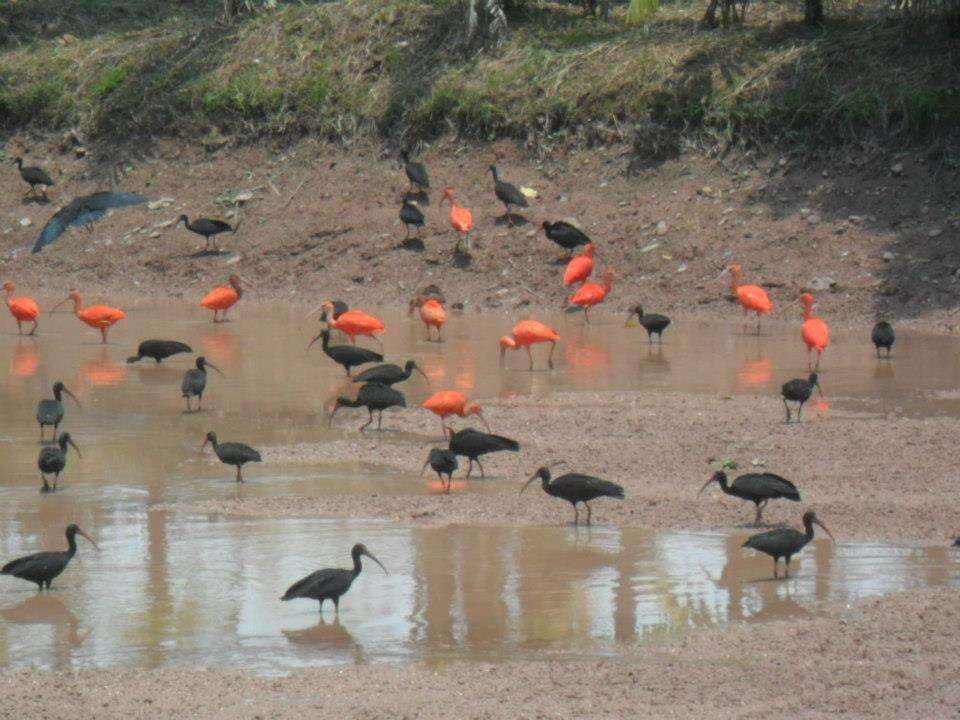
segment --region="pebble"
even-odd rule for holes
[[[890,262],[896,258],[896,254],[890,251],[885,251],[882,255],[882,259],[886,262]]]
[[[836,285],[836,281],[832,278],[827,276],[821,276],[813,278],[809,285],[810,289],[814,291],[825,291],[830,289]]]
[[[28,227],[32,225],[32,220],[29,218],[25,217],[20,220],[19,223],[22,227]]]
[[[667,233],[668,229],[667,223],[663,221],[659,221],[656,225],[656,235],[661,236],[665,235]]]
[[[891,165],[890,169],[891,173],[895,176],[900,176],[903,172],[904,168],[902,164],[898,162]]]
[[[818,213],[812,212],[806,217],[808,224],[813,225],[819,224],[821,220],[821,216]]]
[[[162,197],[160,199],[148,202],[148,209],[152,210],[156,210],[168,207],[176,201],[172,198],[168,197]]]
[[[941,228],[932,228],[928,233],[928,237],[933,238],[939,237],[943,232]]]

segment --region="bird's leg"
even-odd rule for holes
[[[759,338],[760,334],[760,329],[761,317],[759,313],[757,315],[757,330],[756,334]]]
[[[815,364],[814,371],[818,371],[819,369],[819,363],[822,356],[822,353],[818,350],[816,362]]]
[[[556,345],[556,341],[551,341],[551,348],[550,352],[548,356],[548,367],[553,370],[553,364],[552,359]]]
[[[380,410],[378,414],[378,420],[377,429],[378,431],[382,430],[382,416],[383,410]]]
[[[778,579],[778,562],[779,558],[775,557],[774,560],[774,579]]]
[[[41,472],[42,484],[43,482],[42,488],[42,492],[49,492],[50,488],[45,474]]]
[[[584,309],[584,313],[585,321],[588,325],[589,323],[589,317],[588,312],[589,308],[585,306]]]
[[[789,423],[791,419],[791,412],[787,402],[786,398],[784,398],[783,401],[786,411],[786,423]]]
[[[59,473],[55,473],[55,475],[53,483],[53,490],[56,490],[58,485],[59,477]]]
[[[370,336],[377,341],[382,355],[384,348],[382,339],[378,336],[374,335]]]
[[[788,555],[785,559],[785,577],[788,578],[790,577],[789,572],[789,565],[791,557]]]
[[[20,320],[17,320],[18,330],[18,335],[22,335],[22,325]],[[879,348],[878,350],[878,358],[879,356]]]
[[[38,328],[38,323],[35,319],[31,322],[33,322],[33,326],[31,330],[29,331],[28,336],[34,336]]]
[[[579,518],[578,509],[576,503],[573,504],[573,505],[575,513],[575,526],[579,526]]]
[[[359,429],[360,432],[362,432],[371,424],[373,420],[372,411],[369,407],[368,410],[368,421],[362,425]]]
[[[335,615],[338,619],[339,613],[339,597],[334,597],[333,600],[335,607]]]
[[[508,202],[506,205],[506,212],[508,227],[513,227],[513,218],[511,212],[511,206]]]
[[[100,329],[102,337],[102,344],[106,344],[107,342],[107,328],[105,328],[101,327]]]
[[[756,502],[756,511],[755,515],[754,526],[759,526],[761,520],[762,508],[763,506],[761,502]]]
[[[236,474],[236,482],[238,483],[242,483],[243,481],[241,470],[242,465],[237,465]]]
[[[441,474],[441,479],[444,483],[444,492],[449,495],[452,481],[452,473],[450,473],[444,482]]]
[[[528,344],[525,348],[528,355],[529,361],[529,370],[532,372],[534,368],[531,348]]]
[[[586,523],[588,526],[592,524],[592,510],[588,502],[584,501],[583,505],[584,504],[587,509],[587,519]]]
[[[807,353],[808,359],[808,371],[811,371],[812,367],[811,356],[811,348],[808,347]]]
[[[891,352],[892,347],[887,347],[886,350],[886,357],[889,358],[890,358]]]
[[[477,464],[480,469],[481,473],[481,478],[485,478],[485,473],[480,460],[478,456],[476,462]]]
[[[802,407],[804,403],[801,401],[798,406],[797,421],[799,422],[801,417]]]

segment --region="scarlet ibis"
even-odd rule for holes
[[[470,250],[470,245],[469,234],[473,227],[473,223],[472,214],[467,208],[457,205],[452,188],[446,188],[439,204],[440,207],[446,200],[450,205],[450,214],[449,218],[451,226],[458,235],[458,239],[456,249],[459,250],[461,241],[465,244],[468,253]]]
[[[482,432],[472,428],[468,428],[455,432],[448,428],[449,436],[449,450],[456,455],[468,457],[469,463],[466,479],[470,477],[474,461],[480,467],[481,477],[485,477],[484,470],[479,458],[483,455],[500,451],[519,451],[520,447],[519,442],[503,436]]]
[[[353,582],[362,571],[361,556],[366,556],[375,562],[388,574],[386,569],[380,561],[361,543],[356,543],[351,550],[353,562],[353,569],[326,568],[316,571],[293,584],[287,590],[281,600],[286,601],[298,598],[318,600],[321,614],[325,600],[332,600],[335,606],[335,613],[339,613],[339,600],[350,588]]]
[[[191,353],[192,350],[190,346],[178,341],[150,339],[142,342],[138,345],[137,355],[128,357],[127,363],[135,363],[146,357],[154,359],[158,365],[165,359],[179,353]]]
[[[602,302],[612,289],[612,283],[613,273],[608,271],[603,275],[603,285],[592,283],[583,283],[579,289],[569,298],[569,304],[578,306],[582,308],[584,312],[585,321],[589,323],[589,317],[588,312],[590,308]]]
[[[585,246],[582,254],[571,259],[568,263],[565,270],[563,278],[563,282],[565,286],[569,286],[579,282],[580,283],[585,282],[593,272],[594,262],[595,247],[591,242]]]
[[[228,278],[229,286],[215,288],[205,295],[200,301],[201,306],[214,311],[213,322],[224,322],[229,309],[240,300],[243,295],[243,289],[238,276],[234,274]],[[219,320],[217,316],[219,312],[223,312]]]
[[[591,525],[592,511],[589,502],[600,497],[610,497],[618,499],[625,499],[624,489],[619,485],[594,476],[577,473],[567,473],[556,478],[551,481],[551,473],[549,468],[544,466],[539,468],[527,481],[521,489],[520,494],[536,479],[540,479],[544,492],[550,495],[567,501],[573,506],[575,513],[575,525],[579,525],[579,518],[577,504],[582,502],[588,511],[586,525]]]
[[[559,246],[567,251],[568,256],[577,246],[591,244],[591,239],[578,228],[570,223],[563,221],[559,221],[552,223],[548,221],[543,221],[542,228],[548,238]]]
[[[62,400],[62,394],[66,393],[81,408],[80,402],[72,392],[60,381],[56,381],[53,386],[53,399],[43,399],[37,403],[36,418],[40,426],[40,441],[44,442],[44,426],[53,425],[53,438],[57,437],[58,426],[62,421],[65,413],[65,409]]]
[[[522,207],[528,207],[529,204],[525,196],[521,193],[517,187],[507,182],[500,180],[496,165],[490,165],[489,170],[493,177],[495,195],[505,206],[508,225],[513,226],[513,218],[511,211],[511,206]]]
[[[46,172],[40,167],[23,166],[23,160],[20,156],[14,158],[13,163],[17,165],[20,175],[24,182],[30,185],[30,188],[26,195],[36,194],[36,189],[39,185],[45,199],[46,197],[46,187],[50,186],[54,186],[54,182]]]
[[[731,292],[737,298],[745,316],[750,312],[754,312],[757,317],[757,334],[760,335],[760,320],[762,315],[769,314],[772,310],[773,305],[764,289],[756,285],[740,285],[741,273],[741,267],[737,264],[732,264],[723,272],[731,274]]]
[[[54,307],[51,312],[57,310],[63,303],[73,300],[75,316],[88,326],[99,329],[102,337],[102,343],[106,344],[108,330],[114,324],[125,317],[125,313],[119,309],[103,305],[96,305],[83,308],[82,299],[79,293],[75,291],[71,291],[68,296]]]
[[[188,230],[205,238],[206,244],[204,250],[209,252],[211,238],[219,234],[228,233],[235,234],[240,226],[240,221],[234,226],[218,219],[202,218],[198,218],[191,222],[185,214],[179,217],[175,225],[182,222]],[[218,250],[215,241],[213,251]]]
[[[428,332],[428,341],[432,341],[431,328],[436,326],[437,332],[437,342],[442,341],[441,330],[447,319],[447,314],[440,299],[433,297],[427,297],[421,292],[410,301],[408,308],[408,316],[412,315],[414,309],[418,309],[420,317],[427,328]]]
[[[435,414],[441,419],[442,429],[445,435],[448,428],[445,423],[445,418],[454,415],[466,418],[471,415],[477,415],[481,420],[489,433],[490,428],[482,413],[481,406],[475,402],[470,403],[465,395],[457,391],[448,390],[435,393],[423,402],[422,407]]]
[[[192,412],[191,401],[192,397],[198,397],[198,405],[197,410],[202,409],[202,396],[206,386],[207,378],[206,370],[208,367],[214,370],[222,376],[224,374],[218,368],[208,361],[202,355],[196,358],[196,367],[185,372],[181,384],[181,389],[182,397],[187,401],[187,412]]]
[[[795,501],[801,501],[800,492],[792,482],[774,473],[750,473],[744,474],[735,479],[732,485],[728,485],[728,477],[723,470],[714,472],[701,488],[698,495],[704,491],[712,482],[717,482],[723,492],[729,495],[753,502],[756,507],[754,525],[759,526],[761,521],[762,512],[769,500],[783,498]]]
[[[95,549],[99,550],[96,542],[86,533],[75,524],[71,524],[66,527],[65,533],[68,544],[68,549],[64,551],[49,551],[32,554],[6,563],[0,570],[0,574],[9,575],[38,584],[38,590],[42,591],[45,585],[48,591],[54,578],[59,576],[66,568],[77,551],[75,536],[79,534],[92,544]]]
[[[824,395],[818,381],[818,376],[815,372],[810,374],[807,379],[797,378],[792,379],[782,385],[781,392],[787,416],[785,421],[789,423],[791,419],[791,412],[787,402],[790,401],[798,403],[797,414],[797,419],[799,422],[803,404],[811,397],[814,388],[817,389],[821,397]]]
[[[333,420],[337,410],[341,407],[357,408],[364,407],[368,410],[368,421],[358,429],[362,432],[373,422],[373,412],[378,410],[378,419],[377,430],[382,430],[382,419],[383,411],[391,407],[406,407],[406,401],[404,395],[391,387],[377,383],[367,383],[361,387],[355,399],[340,396],[336,399],[329,418],[328,426],[332,426]]]
[[[400,221],[405,225],[406,233],[405,238],[410,238],[410,227],[417,228],[417,238],[421,234],[420,232],[425,224],[425,216],[415,201],[405,199],[402,205],[399,214]]]
[[[16,321],[18,326],[18,334],[22,334],[22,322],[32,322],[33,326],[27,335],[34,335],[38,327],[37,318],[40,313],[39,307],[35,300],[27,296],[15,297],[13,294],[16,286],[13,282],[7,281],[3,287],[7,294],[6,301],[9,311]]]
[[[456,455],[448,449],[436,448],[432,448],[430,451],[421,471],[421,477],[428,465],[436,472],[440,481],[444,486],[444,492],[449,493],[452,480],[452,473],[458,469],[458,463]],[[445,473],[447,477],[445,481],[443,477]]]
[[[242,466],[249,462],[261,462],[262,458],[258,451],[246,444],[238,442],[229,442],[219,443],[215,432],[211,431],[206,434],[204,442],[201,447],[201,452],[209,444],[213,447],[214,451],[221,463],[236,466],[236,483],[243,483],[242,472]]]
[[[777,563],[782,556],[785,560],[785,576],[789,578],[789,565],[791,558],[810,542],[814,537],[813,525],[815,524],[822,528],[833,541],[832,533],[817,517],[814,511],[808,511],[803,514],[802,520],[805,532],[801,532],[792,528],[779,528],[754,535],[747,539],[742,546],[757,550],[766,554],[774,559],[774,578],[778,578],[777,569]]]
[[[329,345],[330,333],[329,328],[324,328],[319,335],[312,339],[307,349],[318,339],[322,339],[322,349],[324,353],[338,364],[344,367],[347,376],[349,376],[351,368],[357,366],[372,362],[382,362],[383,355],[374,351],[352,345],[343,345],[333,346]]]
[[[530,363],[529,369],[533,371],[533,361],[531,347],[534,344],[547,342],[552,344],[548,358],[548,367],[553,368],[552,358],[557,342],[560,338],[557,332],[545,324],[532,320],[525,320],[517,323],[513,329],[512,336],[504,336],[499,339],[501,367],[504,363],[506,350],[515,350],[522,347],[526,350]]]
[[[363,383],[372,382],[390,386],[409,379],[414,371],[419,372],[426,381],[427,377],[414,360],[408,360],[402,369],[394,364],[383,364],[364,370],[352,378],[355,383]]]
[[[808,370],[818,370],[820,359],[829,342],[829,330],[827,325],[823,320],[812,316],[812,309],[814,305],[814,297],[809,293],[802,293],[799,299],[803,305],[803,316],[804,320],[801,330],[801,335],[808,352]],[[816,365],[811,368],[810,354],[815,349],[817,353]]]
[[[639,324],[648,332],[648,342],[652,344],[652,334],[658,334],[658,341],[662,343],[662,333],[671,323],[670,318],[659,314],[645,314],[642,305],[637,305],[629,311],[625,326],[629,326],[632,317],[636,314]]]
[[[354,309],[346,310],[338,314],[332,301],[324,301],[314,312],[321,311],[321,319],[327,323],[330,328],[339,330],[347,335],[354,344],[357,336],[366,336],[375,339],[379,344],[382,350],[383,344],[379,336],[385,329],[384,323],[378,318],[365,312]]]
[[[57,489],[59,474],[65,469],[67,458],[67,445],[73,447],[82,458],[79,447],[74,443],[69,433],[65,432],[58,437],[57,446],[48,446],[41,449],[38,458],[38,467],[40,471],[43,484],[41,492],[49,492]],[[54,474],[54,483],[51,489],[46,476],[50,474]]]
[[[423,163],[415,161],[411,161],[408,152],[402,149],[400,156],[405,172],[410,184],[409,190],[413,191],[415,186],[422,191],[430,188],[429,176],[426,168]]]
[[[71,226],[83,227],[92,233],[92,225],[105,216],[108,210],[145,203],[147,198],[136,193],[104,191],[76,198],[57,211],[45,225],[33,246],[32,253],[39,253],[43,248],[52,243]]]
[[[319,319],[323,322],[327,322],[328,314],[328,310],[333,309],[329,313],[335,320],[340,318],[342,314],[349,310],[349,306],[345,301],[335,299],[326,301],[321,305],[322,311]]]
[[[876,349],[877,357],[880,357],[880,348],[886,348],[886,357],[890,357],[891,350],[895,340],[895,334],[892,325],[886,321],[878,321],[872,330],[871,339]]]

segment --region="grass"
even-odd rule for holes
[[[636,26],[627,23],[622,7],[607,21],[585,17],[569,6],[529,2],[511,18],[511,35],[500,49],[466,57],[458,46],[460,18],[455,0],[350,0],[334,3],[291,3],[223,25],[218,19],[220,0],[179,3],[32,0],[0,7],[0,127],[7,131],[78,127],[85,138],[106,143],[155,135],[194,137],[215,131],[241,140],[312,135],[343,142],[371,136],[407,143],[452,132],[479,140],[509,137],[546,143],[607,141],[651,134],[659,146],[675,146],[689,138],[827,148],[868,136],[885,140],[919,140],[960,126],[960,50],[955,40],[933,36],[910,40],[899,25],[859,8],[815,31],[800,26],[795,8],[769,4],[753,8],[747,27],[706,32],[696,27],[704,3],[684,0],[664,5]]]

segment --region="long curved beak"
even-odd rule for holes
[[[816,386],[820,397],[823,398],[824,394],[821,387],[819,383],[819,381],[817,381]]]
[[[419,475],[422,477],[426,470],[429,464],[429,458],[428,458],[423,465],[423,466]]]
[[[78,407],[82,407],[81,403],[77,397],[68,389],[65,387],[63,387],[63,391],[70,397],[74,400]]]
[[[67,441],[71,447],[72,446],[79,456],[82,457],[82,453],[81,453],[80,449],[72,439],[72,438],[68,439]]]
[[[306,348],[306,350],[309,350],[312,345],[318,340],[322,337],[322,332],[312,339]]]
[[[713,479],[711,476],[706,482],[700,489],[697,494],[698,497],[713,481]]]
[[[729,272],[729,267],[725,267],[720,273],[717,277],[717,279],[719,279],[725,277]]]
[[[631,312],[627,315],[625,322],[624,327],[633,327],[635,324],[632,319],[633,319],[634,314],[635,313]]]
[[[383,565],[373,554],[368,551],[364,551],[362,554],[368,557],[379,565],[383,570],[385,574],[389,575],[389,573]]]
[[[55,306],[48,311],[48,314],[52,314],[61,306],[65,303],[72,299],[68,296],[55,305]]]
[[[830,531],[825,524],[820,521],[820,520],[815,518],[813,521],[814,523],[824,530],[833,542],[836,542],[834,537]]]
[[[502,367],[505,363],[505,355],[507,347],[503,345],[500,346],[499,362]]]
[[[425,381],[429,384],[429,378],[425,373],[419,366],[415,366],[414,369],[423,377]]]
[[[200,451],[201,452],[205,449],[209,442],[209,438],[205,438],[204,441],[201,446]]]
[[[483,412],[479,410],[475,413],[482,422],[486,430],[489,434],[491,431],[490,427],[487,421],[482,413]]]
[[[78,527],[76,533],[80,535],[93,545],[93,547],[99,552],[99,547],[92,537],[84,531]]]
[[[340,406],[335,404],[332,410],[331,409],[330,415],[328,421],[328,428],[332,427],[333,420],[336,413]]]
[[[539,477],[538,473],[534,473],[526,482],[520,490],[519,494],[523,494],[523,493],[532,482]]]
[[[206,361],[205,364],[206,367],[209,367],[216,371],[216,372],[222,376],[224,376],[224,373],[217,367],[208,361]]]

